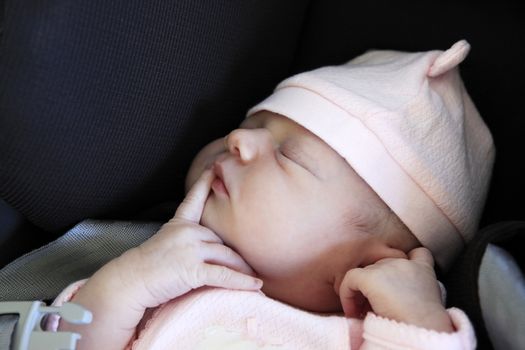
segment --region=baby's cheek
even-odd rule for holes
[[[214,231],[215,231],[214,226],[215,228],[214,221],[214,215],[213,204],[210,197],[209,196],[204,205],[203,213],[200,220],[200,224]]]
[[[216,201],[212,194],[208,198],[205,204],[201,218],[200,223],[203,226],[213,231],[227,245],[230,240],[232,224],[230,220],[230,216],[228,213],[224,212],[224,208]]]

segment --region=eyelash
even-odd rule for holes
[[[290,145],[289,143],[285,142],[285,143],[279,146],[279,151],[284,157],[293,162],[299,165],[304,168],[304,167],[300,162],[300,158],[297,151],[294,146]]]
[[[294,154],[295,153],[291,151],[289,145],[285,144],[284,145],[280,145],[279,148],[280,153],[286,157],[287,158],[292,159]]]

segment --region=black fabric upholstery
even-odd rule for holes
[[[466,1],[423,2],[375,0],[364,2],[351,2],[343,0],[307,1],[122,1],[106,2],[5,0],[3,31],[0,52],[0,197],[37,227],[58,233],[85,218],[134,218],[141,212],[145,219],[163,219],[174,207],[163,205],[160,210],[143,210],[165,202],[176,202],[181,198],[183,177],[193,155],[207,141],[228,131],[241,120],[246,109],[269,93],[280,80],[290,74],[329,64],[341,63],[371,48],[418,50],[449,47],[456,39],[467,38],[474,48],[461,69],[468,89],[495,137],[497,157],[493,180],[482,224],[525,217],[525,202],[512,200],[525,197],[525,167],[515,161],[525,144],[521,134],[525,127],[522,109],[520,83],[525,79],[525,67],[520,63],[525,51],[524,11],[521,2],[508,0],[490,4]]]
[[[20,256],[32,250],[42,246],[53,239],[53,234],[43,231],[24,218],[22,215],[11,207],[0,198],[0,269],[5,265]]]
[[[302,0],[282,1],[143,0],[123,1],[60,1],[8,0],[5,7],[5,22],[0,51],[0,196],[32,223],[46,230],[60,232],[85,218],[126,218],[158,203],[180,199],[184,175],[192,157],[201,146],[213,138],[223,135],[239,123],[248,108],[271,91],[275,83],[289,75],[308,3]]]

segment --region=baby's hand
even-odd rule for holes
[[[367,308],[371,308],[377,315],[401,322],[439,331],[454,332],[449,316],[441,302],[441,291],[434,272],[432,255],[427,248],[417,248],[409,252],[408,259],[398,258],[389,258],[380,260],[375,263],[364,268],[355,268],[346,273],[339,290],[341,302],[346,316],[357,317],[363,315]]]
[[[96,272],[76,294],[72,301],[84,306],[93,313],[93,322],[88,326],[79,326],[67,323],[59,325],[61,330],[80,333],[82,338],[78,345],[78,349],[120,349],[125,347],[135,332],[135,328],[142,318],[147,307],[154,307],[186,293],[192,289],[206,285],[240,289],[255,290],[261,288],[262,282],[254,277],[252,270],[237,253],[222,244],[221,239],[211,231],[199,224],[205,202],[209,193],[213,175],[207,170],[192,188],[172,219],[167,223],[151,238],[138,247],[128,251],[121,256],[111,261]]]
[[[212,171],[205,171],[201,177],[191,189],[171,220],[165,224],[161,228],[155,235],[138,247],[130,250],[114,261],[111,267],[120,270],[119,275],[125,290],[130,291],[132,298],[146,307],[154,307],[186,293],[191,290],[206,285],[235,289],[256,290],[262,286],[262,281],[254,277],[254,272],[244,260],[234,251],[230,248],[225,246],[220,238],[211,230],[199,224],[213,177]]]

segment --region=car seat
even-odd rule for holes
[[[521,2],[509,0],[477,3],[468,1],[423,1],[419,2],[378,0],[351,2],[342,0],[238,1],[185,0],[177,1],[59,1],[44,3],[25,0],[0,0],[0,144],[0,265],[5,265],[22,255],[86,224],[118,225],[140,221],[153,225],[169,218],[182,197],[184,175],[195,152],[209,140],[223,135],[241,121],[247,109],[270,93],[278,82],[292,74],[331,64],[340,64],[372,48],[414,51],[446,48],[459,39],[467,39],[473,47],[468,59],[461,66],[462,77],[469,92],[494,136],[497,153],[491,186],[480,228],[485,228],[525,219],[524,186],[525,168],[520,161],[525,144],[521,86],[525,73],[521,60],[525,55],[524,7]],[[449,277],[449,301],[459,305],[462,294],[453,286],[459,280]],[[518,241],[504,247],[523,269],[518,251],[509,248],[524,246]],[[477,328],[480,348],[492,346],[488,337],[483,339],[483,325]],[[479,268],[482,260],[471,261]]]

